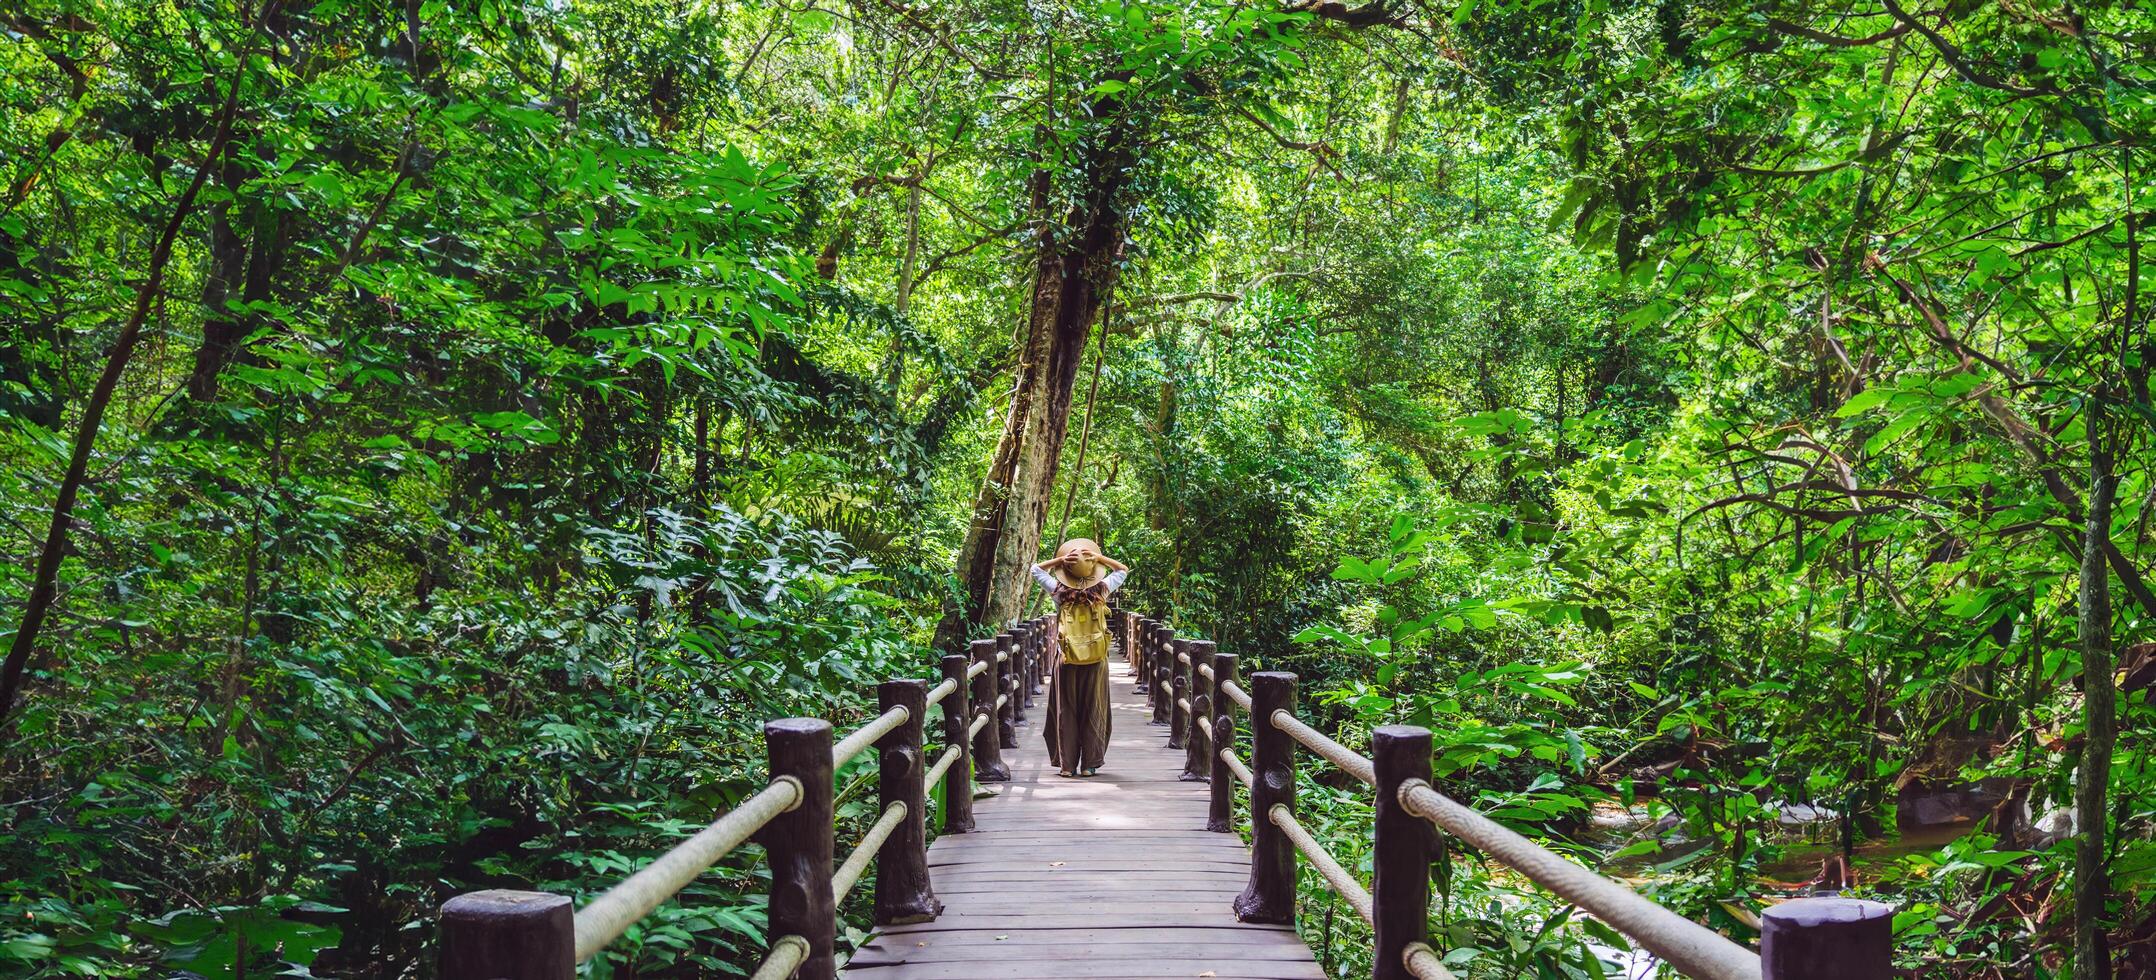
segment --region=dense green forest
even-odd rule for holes
[[[1743,941],[1767,904],[1818,886],[1893,902],[1900,966],[1922,978],[2156,977],[2156,479],[2155,337],[2142,251],[2156,208],[2156,9],[2134,0],[950,0],[14,0],[0,19],[0,975],[428,977],[438,903],[490,884],[589,896],[762,785],[764,718],[864,718],[881,677],[932,674],[935,655],[1026,612],[1029,563],[1081,532],[1135,568],[1125,600],[1263,668],[1299,671],[1307,709],[1352,745],[1389,720],[1430,725],[1447,792]],[[1433,919],[1462,977],[1599,977],[1621,938],[1493,864],[1455,853]],[[589,967],[598,975],[737,976],[764,950],[761,866],[736,856]],[[1369,936],[1311,880],[1305,934],[1341,976]],[[1318,780],[1304,794],[1341,855],[1367,848],[1368,803]]]

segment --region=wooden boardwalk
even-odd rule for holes
[[[999,795],[975,802],[976,833],[938,837],[927,853],[936,893],[946,908],[935,922],[885,928],[856,953],[844,973],[856,980],[1019,980],[1208,977],[1224,980],[1322,980],[1321,968],[1290,927],[1240,924],[1229,907],[1246,882],[1250,855],[1238,835],[1205,832],[1206,784],[1178,781],[1184,752],[1165,748],[1167,728],[1148,724],[1150,710],[1136,693],[1129,668],[1118,655],[1111,659],[1112,741],[1103,770],[1093,779],[1062,779],[1048,762],[1040,734],[1047,703],[1040,699],[1018,730],[1019,749],[1003,751],[1013,780],[989,784]]]

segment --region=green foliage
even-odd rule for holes
[[[873,680],[927,672],[929,625],[960,584],[949,575],[1004,429],[1037,289],[1096,204],[1127,215],[1092,257],[1117,273],[1068,407],[1074,423],[1050,514],[1134,565],[1128,601],[1301,680],[1307,712],[1350,744],[1388,721],[1430,726],[1447,792],[1735,937],[1847,843],[1861,893],[1897,902],[1902,965],[1929,978],[2072,971],[2074,845],[2032,821],[2071,803],[2087,732],[2078,593],[2094,435],[2115,448],[2111,637],[2127,656],[2109,792],[2110,904],[2076,911],[2142,964],[2156,862],[2147,798],[2151,442],[2147,176],[2156,117],[2146,4],[1591,3],[1257,4],[1211,0],[793,6],[671,0],[443,3],[30,0],[0,15],[0,593],[22,607],[80,424],[168,220],[177,243],[102,422],[0,766],[0,965],[26,975],[424,974],[434,907],[456,890],[500,884],[592,895],[760,785],[756,724],[776,714],[858,717]],[[1622,937],[1471,854],[1450,854],[1433,928],[1453,968],[1475,978],[1614,976]],[[767,939],[753,847],[641,925],[591,968],[605,974],[741,974]],[[1894,841],[1903,798],[1981,781],[2018,803],[1944,847]],[[1313,821],[1356,867],[1367,805],[1313,780]],[[1350,975],[1368,938],[1312,892],[1303,928]],[[232,141],[210,159],[215,116],[231,95]],[[1801,804],[1841,818],[1800,830],[1783,820]]]

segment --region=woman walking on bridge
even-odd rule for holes
[[[1051,761],[1058,766],[1060,776],[1094,776],[1102,763],[1111,732],[1107,661],[1108,654],[1107,597],[1121,586],[1128,573],[1127,565],[1100,554],[1098,544],[1080,537],[1062,543],[1056,557],[1033,567],[1033,575],[1055,600],[1059,639],[1053,668],[1044,737]]]

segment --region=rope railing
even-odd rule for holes
[[[1535,843],[1436,791],[1431,785],[1432,734],[1414,726],[1381,726],[1371,733],[1372,756],[1356,752],[1296,717],[1295,674],[1261,671],[1247,691],[1236,674],[1237,660],[1208,642],[1179,638],[1163,624],[1134,615],[1125,627],[1136,671],[1148,682],[1155,722],[1169,726],[1168,745],[1191,753],[1183,779],[1210,779],[1209,830],[1232,832],[1237,784],[1248,788],[1253,841],[1250,883],[1234,904],[1238,918],[1255,923],[1292,924],[1297,908],[1296,867],[1299,854],[1375,929],[1372,980],[1455,980],[1429,939],[1430,876],[1423,869],[1443,857],[1431,828],[1451,834],[1617,930],[1670,966],[1695,980],[1884,980],[1891,975],[1891,907],[1850,899],[1801,899],[1770,907],[1761,916],[1761,950],[1752,950]],[[1300,746],[1376,791],[1372,884],[1366,889],[1296,818],[1295,756]],[[1235,752],[1236,711],[1255,721],[1248,765]]]
[[[787,935],[776,940],[764,961],[751,976],[749,980],[786,980],[800,967],[809,954],[810,946],[808,940],[798,935]]]
[[[1285,711],[1274,711],[1269,720],[1294,740],[1366,785],[1376,785],[1376,778],[1372,760],[1351,750]]]
[[[876,857],[877,852],[908,814],[909,808],[904,801],[895,801],[886,807],[878,821],[864,834],[862,839],[834,874],[832,886],[835,902],[843,902]]]
[[[582,963],[626,932],[632,926],[745,841],[777,815],[798,806],[804,795],[800,781],[791,776],[781,776],[697,833],[591,901],[576,914],[574,922],[574,961]]]
[[[1759,956],[1724,937],[1566,859],[1441,794],[1421,779],[1410,779],[1398,788],[1398,798],[1407,811],[1460,839],[1605,922],[1689,976],[1717,980],[1744,980],[1761,976]]]
[[[910,720],[910,712],[902,706],[893,708],[851,733],[835,744],[832,751],[834,767],[841,767],[884,736]]]
[[[1427,943],[1409,943],[1403,953],[1403,963],[1409,973],[1420,980],[1456,980],[1455,976],[1443,966],[1442,959]]]
[[[924,778],[924,784],[932,786],[941,782],[950,768],[963,757],[964,753],[961,748],[955,746],[945,750],[934,765],[929,769]]]
[[[878,686],[878,715],[835,741],[830,722],[808,718],[774,719],[763,726],[771,779],[762,789],[577,910],[567,897],[528,891],[488,890],[457,895],[442,906],[439,975],[445,980],[573,980],[579,964],[591,960],[746,841],[758,838],[771,869],[768,933],[775,937],[751,980],[835,980],[839,904],[876,868],[873,913],[877,925],[934,919],[940,912],[926,863],[928,786],[941,785],[942,833],[970,832],[974,783],[1010,778],[999,749],[1014,746],[1012,727],[1030,701],[1050,635],[1048,620],[1032,620],[941,659],[941,681],[891,680]],[[836,869],[832,865],[835,828],[834,772],[873,747],[877,752],[878,816]],[[924,771],[925,718],[931,705],[942,706],[942,751]]]
[[[1268,818],[1311,863],[1334,891],[1368,924],[1375,925],[1374,901],[1370,892],[1327,851],[1321,843],[1303,827],[1286,806],[1276,804],[1269,809]]]
[[[1219,751],[1219,755],[1223,763],[1236,778],[1246,787],[1252,786],[1254,782],[1254,775],[1247,765],[1234,755],[1231,749],[1224,748]]]

